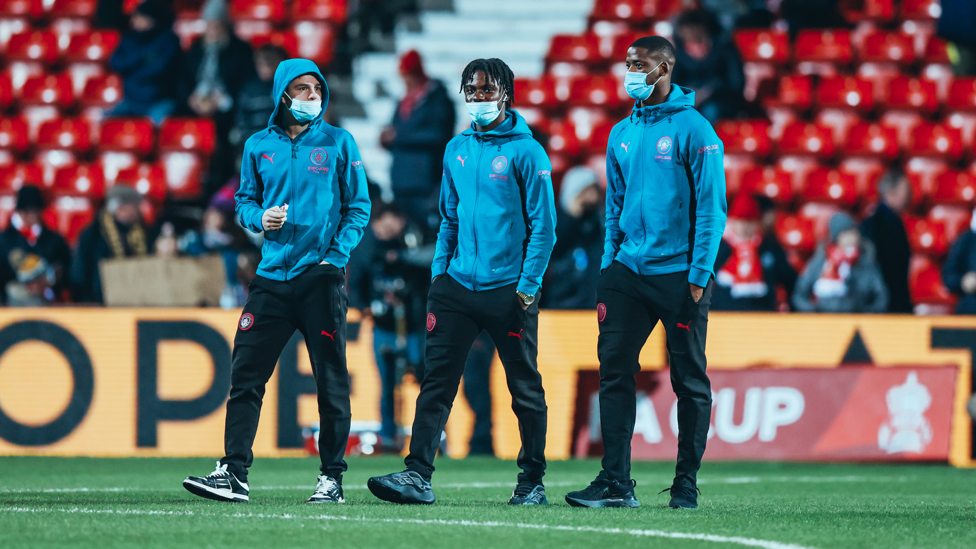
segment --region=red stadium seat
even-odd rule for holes
[[[833,28],[832,30],[803,30],[798,33],[793,52],[797,71],[801,74],[809,74],[832,75],[837,74],[838,68],[850,64],[853,57],[850,31]]]
[[[925,64],[951,64],[948,52],[948,43],[937,37],[933,36],[928,39],[925,47],[923,59]]]
[[[957,299],[945,286],[943,282],[940,267],[927,258],[923,257],[912,257],[909,280],[912,301],[915,306],[915,313],[920,315],[943,314],[952,314]]]
[[[177,200],[198,198],[202,192],[202,174],[205,164],[204,160],[198,155],[191,152],[181,151],[160,152],[160,163],[164,172],[167,190],[167,194],[172,198]]]
[[[825,168],[814,169],[807,177],[801,195],[805,202],[812,202],[837,205],[847,209],[852,208],[858,201],[858,195],[854,177],[850,174]]]
[[[884,106],[889,109],[895,110],[918,111],[924,113],[932,113],[938,108],[939,102],[935,82],[901,76],[893,79],[889,84],[888,92],[884,100]]]
[[[91,146],[90,139],[91,131],[86,120],[66,118],[46,122],[40,127],[36,144],[37,148],[42,150],[61,149],[80,154],[86,153]]]
[[[797,122],[785,127],[779,143],[779,149],[782,154],[793,155],[813,155],[824,158],[828,158],[834,155],[834,145],[830,128],[810,123]]]
[[[896,77],[901,76],[903,69],[898,66],[893,64],[877,63],[863,63],[858,66],[856,74],[858,78],[871,82],[874,90],[875,98],[876,102],[883,101],[887,94],[887,88],[890,82]]]
[[[543,77],[538,79],[515,79],[514,84],[514,90],[518,104],[526,104],[544,108],[555,108],[560,104],[556,96],[556,83],[554,79],[550,77]]]
[[[952,112],[946,116],[943,123],[947,126],[959,130],[964,148],[971,157],[976,147],[976,112]]]
[[[154,145],[153,137],[154,131],[153,125],[148,119],[140,118],[114,118],[106,121],[101,130],[101,139],[98,147],[104,151],[123,151],[135,153],[141,156],[145,156],[152,152]]]
[[[54,0],[51,6],[48,10],[48,16],[52,19],[75,19],[87,21],[94,19],[97,8],[97,0]]]
[[[35,30],[12,35],[8,44],[6,54],[7,59],[13,61],[27,61],[52,65],[58,61],[57,37],[50,31]]]
[[[888,164],[881,160],[875,158],[859,157],[846,157],[839,163],[838,170],[842,173],[850,175],[854,181],[857,195],[861,197],[863,205],[875,202],[878,196],[877,184],[880,179],[889,168]]]
[[[29,78],[25,83],[20,97],[21,113],[27,121],[29,134],[32,140],[36,139],[38,129],[44,122],[58,118],[63,109],[67,109],[73,106],[74,98],[71,81],[65,74],[48,74]]]
[[[643,0],[643,9],[644,13],[647,17],[659,20],[668,20],[677,15],[684,9],[684,0]]]
[[[121,101],[123,97],[123,92],[122,79],[117,75],[106,75],[106,76],[94,78],[87,81],[83,92],[79,99],[80,103],[86,107],[94,107],[109,108],[115,105]]]
[[[852,5],[849,3],[843,5],[842,12],[845,18],[852,23],[856,23],[866,21],[877,21],[881,22],[890,21],[894,16],[894,0],[864,0]]]
[[[160,151],[178,150],[202,153],[208,155],[212,153],[215,147],[216,133],[214,122],[207,118],[170,118],[163,123],[159,132],[158,147]]]
[[[971,209],[976,203],[976,177],[966,172],[952,170],[941,173],[936,177],[935,184],[929,195],[930,202],[935,205],[965,206]]]
[[[942,257],[947,252],[949,245],[946,235],[946,228],[941,222],[922,218],[906,217],[904,220],[910,246],[913,253],[924,254],[934,258]]]
[[[773,63],[781,65],[789,61],[790,55],[790,47],[788,33],[779,31],[746,29],[737,31],[733,37],[744,62],[758,62]]]
[[[927,203],[929,195],[934,191],[936,176],[926,177],[919,173],[915,172],[907,172],[906,175],[912,191],[910,206],[913,208],[918,208]]]
[[[192,17],[180,17],[175,21],[173,29],[180,39],[181,46],[184,50],[188,50],[196,39],[200,37],[206,30],[206,22],[198,18],[195,13]]]
[[[913,133],[910,148],[911,155],[959,160],[962,156],[962,139],[959,129],[946,126],[942,124],[922,123]]]
[[[549,145],[548,149],[553,152],[569,156],[577,156],[581,151],[581,146],[577,137],[576,130],[571,122],[552,122],[546,132],[549,136]]]
[[[248,40],[251,36],[270,33],[275,27],[283,22],[285,13],[284,2],[280,0],[233,0],[230,5],[230,14],[235,24],[235,32],[243,39]]]
[[[39,166],[27,163],[0,168],[0,190],[5,191],[16,191],[26,184],[43,187],[43,174]]]
[[[13,88],[11,79],[9,75],[4,73],[0,73],[0,109],[7,109],[13,104],[14,100]]]
[[[165,174],[168,194],[175,199],[197,198],[202,191],[201,180],[201,173],[206,163],[206,155],[212,154],[215,144],[215,128],[211,119],[171,119],[165,122],[160,130],[158,147],[160,151],[160,162]]]
[[[120,170],[113,185],[121,185],[133,188],[144,197],[158,204],[163,202],[167,195],[165,174],[161,166],[149,164],[144,164],[134,167]]]
[[[825,240],[829,237],[829,221],[835,214],[843,211],[840,207],[834,204],[819,202],[809,202],[800,207],[799,215],[811,221],[813,225],[813,232],[817,242],[821,242]]]
[[[962,206],[935,205],[929,210],[927,218],[931,220],[941,222],[946,228],[946,235],[947,239],[950,243],[955,242],[959,235],[966,231],[970,230],[970,227],[973,211],[972,207]]]
[[[249,41],[252,47],[256,49],[268,44],[279,47],[286,51],[289,56],[294,57],[298,57],[298,40],[294,31],[277,31],[267,34],[258,34],[251,36]]]
[[[625,32],[614,37],[610,51],[604,52],[609,55],[604,57],[610,61],[620,63],[625,58],[627,50],[639,38],[653,34],[652,32]]]
[[[63,236],[71,245],[75,245],[78,237],[85,227],[91,224],[95,214],[95,209],[91,201],[85,197],[63,196],[55,199],[43,214],[43,218],[46,224]]]
[[[585,76],[571,80],[569,104],[576,106],[586,106],[591,105],[611,109],[615,109],[626,103],[621,96],[623,88],[614,76]]]
[[[329,21],[335,23],[344,23],[348,16],[347,0],[295,0],[291,3],[290,14],[291,21],[304,20]]]
[[[811,220],[800,216],[792,215],[783,215],[778,218],[775,224],[775,233],[780,243],[786,250],[807,255],[811,254],[815,249],[817,245],[817,240],[814,234],[813,224]]]
[[[944,159],[929,157],[909,157],[904,164],[904,169],[910,181],[917,181],[917,185],[926,197],[935,189],[938,176],[945,172],[949,171],[949,167]],[[915,182],[912,187],[916,187]]]
[[[0,149],[13,155],[20,155],[26,152],[30,145],[26,122],[20,117],[0,118]]]
[[[789,205],[793,198],[793,185],[790,173],[767,166],[763,168],[757,168],[750,170],[743,174],[741,192],[765,196],[776,203],[782,205]]]
[[[940,0],[902,0],[901,5],[901,18],[907,20],[917,20],[921,21],[938,19],[941,14]]]
[[[603,61],[600,52],[600,41],[598,36],[591,33],[581,35],[570,35],[562,34],[553,36],[549,51],[546,56],[546,62],[550,64],[563,62],[576,63],[597,63]]]
[[[763,120],[727,120],[717,123],[716,132],[723,143],[727,154],[736,154],[745,153],[757,156],[765,156],[771,152],[771,143],[769,135],[769,123]]]
[[[858,57],[861,62],[884,63],[890,63],[905,66],[911,65],[915,60],[914,46],[911,37],[897,32],[884,32],[878,31],[865,36],[861,47],[858,53]]]
[[[723,160],[724,168],[726,179],[727,194],[732,197],[739,192],[743,185],[743,178],[745,174],[759,166],[753,156],[745,154],[725,154]]]
[[[976,78],[969,77],[955,79],[951,84],[947,100],[947,107],[954,110],[965,111],[976,111]]]
[[[610,133],[615,123],[611,121],[604,121],[594,125],[590,137],[587,147],[591,152],[595,153],[606,152]]]
[[[72,36],[64,54],[65,62],[90,62],[107,63],[119,44],[120,36],[117,31],[107,30],[99,30],[82,33]]]
[[[636,25],[642,24],[648,22],[652,16],[644,13],[644,6],[645,2],[642,0],[596,0],[592,11],[590,14],[590,21],[621,21]]]
[[[320,65],[325,66],[332,62],[335,54],[335,44],[336,38],[335,31],[332,25],[325,22],[311,20],[295,21],[292,28],[298,42],[298,56],[309,59]]]
[[[104,198],[105,190],[104,174],[101,166],[97,164],[79,164],[57,170],[50,190],[57,196],[69,196],[84,197],[93,200],[100,200]]]
[[[934,83],[936,87],[937,96],[942,103],[947,100],[952,82],[956,79],[951,65],[947,63],[945,64],[928,64],[922,67],[921,78]]]
[[[43,0],[0,0],[0,13],[9,16],[23,16],[35,20],[40,20],[44,15],[45,8]]]
[[[893,159],[897,157],[899,150],[896,130],[892,127],[862,122],[851,127],[847,134],[843,152],[847,156],[872,157]]]

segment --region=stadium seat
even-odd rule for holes
[[[581,151],[581,146],[577,137],[576,130],[571,122],[559,121],[553,121],[545,131],[549,136],[549,145],[548,149],[553,152],[569,156],[577,156]]]
[[[556,81],[551,77],[546,76],[536,79],[520,79],[518,78],[514,80],[514,91],[516,96],[517,104],[523,105],[527,104],[543,108],[550,109],[557,107],[560,103],[556,97]]]
[[[951,64],[948,52],[948,43],[940,38],[933,36],[927,40],[923,54],[923,62],[926,64]]]
[[[86,32],[72,36],[68,45],[63,54],[65,61],[70,63],[77,62],[88,62],[107,63],[120,42],[120,36],[117,31],[107,30],[98,30]]]
[[[830,128],[810,123],[796,122],[786,127],[779,142],[779,150],[782,155],[810,155],[822,158],[831,158],[834,153],[834,145]]]
[[[846,209],[851,209],[857,203],[858,199],[856,184],[853,175],[828,168],[818,168],[808,174],[802,188],[800,195],[804,202],[812,203],[834,204]]]
[[[917,180],[919,188],[923,191],[925,196],[928,196],[935,188],[938,176],[950,169],[944,159],[929,157],[910,157],[904,161],[904,169],[910,180]]]
[[[179,36],[182,49],[186,51],[191,47],[194,41],[206,31],[206,22],[199,18],[197,13],[190,17],[180,17],[175,21],[173,29],[175,33]]]
[[[642,25],[650,21],[651,16],[644,13],[644,6],[645,2],[642,0],[595,0],[593,10],[591,11],[589,19],[591,23],[597,21],[618,21],[628,23],[632,25]]]
[[[964,206],[935,205],[929,211],[927,217],[928,219],[941,222],[946,228],[946,236],[950,245],[964,232],[970,230],[973,211],[972,207]]]
[[[202,153],[208,155],[213,152],[216,140],[216,132],[214,122],[207,118],[170,118],[163,123],[159,130],[158,147],[160,151],[166,151],[177,150]]]
[[[115,184],[116,178],[121,170],[135,167],[139,161],[153,150],[153,125],[148,119],[138,118],[113,118],[105,121],[101,129],[97,160],[102,164],[104,170],[106,185],[110,187]]]
[[[798,212],[800,216],[810,220],[813,226],[813,233],[817,242],[821,242],[825,240],[829,237],[829,221],[835,214],[844,210],[835,204],[819,202],[809,202],[801,206]]]
[[[21,117],[4,117],[0,119],[0,150],[12,157],[24,154],[28,149],[30,145],[26,123]]]
[[[850,2],[842,4],[842,13],[847,20],[853,23],[868,21],[875,22],[886,22],[892,20],[895,15],[894,5],[894,0],[863,0],[854,4]]]
[[[758,157],[768,155],[771,150],[771,142],[769,134],[769,123],[763,120],[725,120],[718,123],[715,129],[718,136],[724,144],[726,154],[740,154],[744,153]]]
[[[946,64],[930,64],[924,65],[921,71],[921,78],[934,83],[936,87],[936,91],[940,102],[945,102],[948,98],[950,87],[955,78],[951,64]]]
[[[831,29],[829,30],[802,30],[798,33],[794,46],[793,55],[796,66],[796,71],[801,74],[818,74],[822,76],[831,76],[837,74],[840,68],[850,64],[853,57],[850,31],[840,29]]]
[[[210,119],[171,119],[166,121],[160,129],[158,144],[160,162],[165,174],[168,193],[173,199],[185,199],[198,197],[202,191],[201,173],[206,164],[207,156],[213,152],[216,140],[214,124]]]
[[[813,224],[811,220],[797,215],[782,215],[777,220],[774,227],[775,233],[782,246],[788,251],[796,252],[801,254],[808,255],[814,251],[817,245],[817,240],[814,234]]]
[[[625,32],[614,37],[610,50],[606,51],[601,50],[601,53],[605,53],[605,59],[609,61],[618,63],[618,67],[623,67],[622,61],[625,57],[630,45],[640,38],[649,34],[648,32]]]
[[[866,157],[845,157],[838,165],[838,170],[842,173],[849,175],[853,178],[857,194],[862,200],[862,205],[870,204],[876,201],[878,197],[877,185],[880,179],[889,169],[889,163],[881,159]]]
[[[64,19],[71,19],[87,21],[94,19],[97,8],[97,0],[54,0],[49,4],[48,13],[48,17],[53,20]],[[47,0],[43,4],[48,5]]]
[[[744,192],[753,195],[760,195],[765,196],[776,203],[785,206],[789,206],[793,199],[793,185],[790,173],[768,166],[761,168],[755,168],[743,173],[740,192]]]
[[[612,76],[585,76],[571,80],[570,87],[569,106],[595,106],[608,109],[617,109],[631,101],[626,101],[621,96],[623,92],[623,86]]]
[[[603,58],[600,52],[600,41],[597,35],[590,33],[579,35],[573,35],[561,34],[553,36],[550,43],[550,47],[545,59],[547,64],[562,63],[585,63],[592,64],[601,62]]]
[[[913,131],[909,149],[914,156],[939,158],[957,160],[961,159],[963,153],[961,133],[959,129],[940,124],[923,123]]]
[[[971,208],[976,204],[976,177],[969,173],[963,171],[949,170],[938,175],[935,180],[935,184],[929,195],[930,202],[935,205],[965,206]]]
[[[976,112],[976,78],[971,77],[955,79],[951,84],[949,93],[947,99],[947,107],[954,110],[965,111],[972,111]]]
[[[746,80],[743,93],[747,101],[752,101],[757,98],[760,87],[764,81],[774,79],[778,71],[789,59],[790,52],[788,35],[784,32],[765,30],[738,30],[733,37],[743,59],[743,69]]]
[[[286,31],[276,31],[266,34],[257,34],[250,37],[249,41],[253,49],[258,49],[267,44],[279,47],[286,51],[289,56],[294,57],[299,56],[298,49],[298,40],[296,34],[291,30]]]
[[[336,38],[335,31],[332,25],[326,22],[310,20],[294,21],[292,28],[298,41],[298,55],[311,60],[321,66],[326,66],[331,63],[335,55],[335,44]]]
[[[817,87],[816,102],[820,108],[841,108],[864,112],[870,111],[874,105],[874,92],[872,83],[867,80],[851,77],[837,77],[823,77]]]
[[[22,16],[36,21],[42,19],[44,15],[45,9],[43,0],[0,0],[0,13],[9,16]]]
[[[976,112],[952,112],[947,115],[943,121],[944,125],[959,130],[965,152],[971,157],[976,153],[973,148],[976,147]]]
[[[899,152],[897,133],[894,128],[886,126],[864,122],[860,122],[849,129],[844,146],[843,152],[845,156],[849,156],[895,159]]]
[[[85,227],[91,224],[95,214],[95,207],[88,198],[72,196],[61,196],[52,201],[43,214],[43,218],[46,224],[59,233],[73,246],[77,243],[78,237]]]
[[[572,107],[567,110],[564,120],[571,122],[575,128],[577,137],[580,142],[586,149],[591,151],[590,144],[593,138],[593,133],[597,128],[607,124],[611,124],[618,121],[617,117],[610,118],[607,114],[608,110],[597,106],[586,106],[582,107]],[[606,149],[604,148],[595,152],[601,152],[605,153]]]
[[[43,175],[39,166],[32,164],[22,163],[0,168],[0,190],[5,191],[17,191],[25,184],[36,185],[34,186],[43,187]]]
[[[9,108],[14,102],[14,95],[12,82],[9,74],[4,73],[0,73],[0,110]]]
[[[96,202],[104,198],[105,190],[104,173],[102,167],[97,164],[78,164],[57,170],[50,191],[57,196],[72,196],[88,198]]]
[[[901,76],[890,81],[883,103],[886,109],[893,110],[917,111],[928,115],[933,112],[939,107],[939,101],[935,83],[931,81]]]
[[[99,107],[105,109],[110,108],[120,102],[123,97],[123,90],[122,79],[117,75],[112,74],[87,80],[84,90],[79,98],[79,101],[83,107]]]
[[[7,61],[18,61],[39,63],[50,66],[58,61],[58,55],[57,38],[54,33],[44,30],[34,30],[12,35],[7,46],[6,57]]]
[[[291,3],[290,12],[290,21],[304,20],[329,21],[335,23],[344,23],[348,16],[347,0],[295,0]]]
[[[259,34],[267,34],[273,31],[275,27],[283,22],[285,13],[284,0],[233,0],[230,4],[230,15],[234,22],[235,30],[238,36],[245,40],[249,40],[253,36]]]
[[[861,62],[893,64],[904,67],[909,66],[915,61],[915,53],[912,38],[902,33],[877,31],[865,36],[861,47],[858,52],[858,58]]]
[[[949,243],[946,237],[946,227],[939,221],[908,216],[904,220],[910,246],[913,253],[922,254],[937,258],[944,256],[948,249]]]
[[[87,122],[79,118],[75,119],[65,118],[46,122],[39,128],[35,154],[35,161],[42,169],[44,173],[44,184],[49,187],[53,184],[56,170],[74,164],[90,149],[90,129]]]
[[[159,162],[164,172],[167,192],[170,198],[178,200],[199,198],[202,193],[203,173],[206,162],[201,156],[191,152],[181,151],[160,152]]]
[[[905,20],[921,21],[938,19],[941,14],[940,0],[902,0],[901,5],[901,18]]]
[[[743,178],[745,173],[760,166],[752,155],[744,154],[725,154],[723,160],[724,168],[726,179],[727,194],[732,197],[739,192],[743,185]]]
[[[61,112],[72,107],[74,103],[74,96],[70,79],[65,74],[47,74],[29,78],[25,83],[20,96],[21,112],[28,123],[28,130],[31,140],[36,140],[38,129],[44,122],[58,118]]]
[[[161,166],[150,164],[142,164],[137,166],[131,167],[119,171],[113,185],[127,186],[134,189],[144,197],[160,205],[166,198],[167,194],[165,173]]]
[[[910,271],[909,282],[912,301],[915,307],[915,313],[920,315],[951,314],[954,308],[957,299],[945,286],[942,280],[941,270],[939,266],[926,257],[912,257]]]
[[[858,66],[856,76],[861,79],[871,82],[874,90],[875,99],[876,103],[883,101],[887,94],[887,88],[889,83],[895,78],[902,75],[902,69],[896,65],[892,64],[874,63],[863,63]]]

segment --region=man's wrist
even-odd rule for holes
[[[517,290],[516,293],[518,296],[526,306],[531,305],[535,300],[535,295],[531,295]]]

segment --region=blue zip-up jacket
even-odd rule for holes
[[[323,85],[322,113],[327,108],[329,93],[325,80],[314,63],[304,59],[291,59],[280,63],[274,75],[273,96],[275,107],[267,128],[252,135],[245,143],[242,163],[240,188],[236,195],[236,209],[242,225],[253,232],[262,232],[261,218],[266,209],[288,203],[287,220],[280,230],[266,231],[258,275],[277,281],[291,280],[310,266],[325,260],[337,267],[344,268],[351,252],[359,242],[369,219],[370,204],[365,173],[357,146],[349,132],[325,123],[320,115],[293,141],[275,122],[282,96],[288,84],[297,77],[309,74],[316,76]]]
[[[723,162],[724,146],[709,123],[694,108],[694,91],[673,84],[668,99],[660,105],[642,108],[636,102],[631,116],[615,125],[610,134],[607,151],[606,241],[600,269],[605,269],[615,260],[641,275],[657,275],[689,271],[688,282],[705,287],[712,275],[727,216],[726,187]]]
[[[440,196],[441,221],[432,268],[432,277],[447,273],[471,291],[489,290],[517,282],[517,290],[530,295],[538,293],[555,241],[555,210],[550,161],[544,149],[533,137],[524,119],[513,110],[508,110],[506,120],[492,131],[476,132],[474,125],[451,140],[446,147]]]

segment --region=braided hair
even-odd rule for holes
[[[491,81],[504,90],[508,97],[507,104],[511,106],[514,102],[514,76],[513,72],[505,62],[497,58],[484,59],[483,57],[472,61],[466,66],[462,73],[460,91],[463,91],[465,84],[473,77],[475,73],[480,71],[485,73],[487,80]]]

